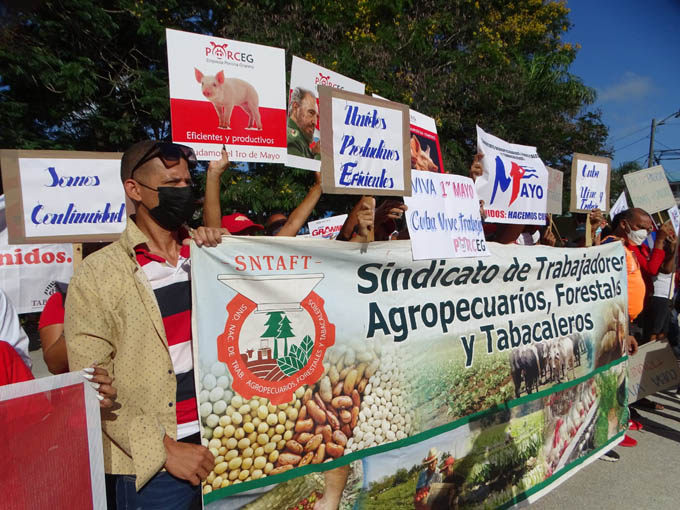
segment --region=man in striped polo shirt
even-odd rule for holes
[[[116,498],[118,509],[178,509],[201,508],[200,481],[208,475],[214,464],[213,456],[200,442],[192,357],[189,234],[183,225],[192,217],[195,202],[192,191],[189,169],[197,160],[189,147],[164,142],[144,141],[133,145],[124,153],[121,163],[121,177],[126,194],[135,206],[135,215],[131,216],[120,239],[84,260],[71,281],[66,303],[65,332],[70,370],[88,367],[95,361],[109,371],[119,392],[113,408],[102,411],[103,442],[106,473],[117,475]],[[201,227],[191,234],[197,245],[216,246],[227,230]],[[224,150],[223,158],[210,166],[227,166],[228,160]]]

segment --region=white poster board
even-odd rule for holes
[[[536,151],[536,147],[513,144],[487,133],[477,125],[477,144],[478,152],[482,153],[483,174],[477,178],[475,184],[479,198],[485,202],[486,222],[520,224],[544,225],[546,221],[548,177],[548,171]]]
[[[318,117],[318,85],[328,86],[338,89],[364,94],[365,88],[364,84],[336,72],[294,56],[292,61],[290,87],[288,101],[287,152],[287,166],[316,171],[320,171],[320,135]],[[291,99],[296,88],[303,89],[312,93],[314,97],[313,104],[317,110],[316,119],[308,112],[298,112],[299,105],[293,108]],[[301,143],[305,144],[307,149],[298,147]]]
[[[614,204],[609,212],[610,218],[614,218],[618,214],[628,209],[628,205],[626,196],[624,191],[622,192]]]
[[[336,239],[340,231],[348,216],[347,214],[343,214],[329,217],[309,222],[308,224],[309,232],[309,236],[312,238],[329,239]]]
[[[231,161],[284,162],[286,157],[286,142],[285,53],[283,49],[167,29],[168,69],[173,142],[192,146],[199,160],[214,160],[220,158],[222,145],[225,144]]]
[[[651,214],[670,208],[677,205],[666,176],[665,171],[661,165],[630,173],[624,175],[624,181],[634,207],[640,208]]]
[[[411,192],[409,145],[409,109],[405,105],[323,86],[319,90],[321,114],[320,118],[322,161],[322,184],[325,193],[409,196]]]
[[[2,163],[3,182],[6,193],[6,215],[10,244],[66,242],[111,241],[116,240],[125,228],[127,221],[124,189],[120,177],[120,160],[121,154],[65,151],[25,151],[8,150],[0,152]]]
[[[680,232],[680,211],[676,205],[667,211],[674,228],[676,235]]]
[[[424,171],[412,170],[412,196],[403,198],[407,206],[406,219],[411,241],[413,259],[418,260],[486,256],[490,255],[485,240],[479,206],[479,200],[472,179],[458,175],[433,173]]]
[[[610,204],[609,195],[611,160],[608,158],[574,153],[572,159],[572,171],[570,212],[587,212],[597,208],[603,212],[607,212]]]
[[[73,272],[73,248],[71,244],[8,245],[8,234],[5,221],[5,196],[0,194],[0,287],[4,290],[19,314],[37,312],[41,312],[50,295],[56,290],[55,282],[69,282]]]

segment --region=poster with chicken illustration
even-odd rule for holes
[[[225,144],[231,161],[282,163],[286,158],[286,142],[285,53],[283,49],[168,29],[166,33],[167,44],[172,133],[173,142],[188,145],[194,149],[199,160],[214,160],[221,158],[221,148]]]
[[[293,56],[291,72],[291,77],[288,101],[287,130],[287,166],[315,171],[319,171],[321,158],[320,145],[319,116],[319,98],[317,86],[321,85],[328,86],[342,90],[364,94],[365,88],[364,84],[333,71],[297,57]]]

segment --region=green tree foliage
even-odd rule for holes
[[[284,338],[284,356],[288,356],[288,338],[292,338],[295,336],[292,330],[291,322],[285,314],[280,322],[277,338]]]
[[[258,1],[170,0],[161,3],[138,0],[114,0],[103,3],[90,0],[53,0],[38,3],[38,7],[28,12],[13,12],[0,33],[0,124],[13,127],[0,132],[0,146],[16,148],[63,148],[87,150],[120,150],[142,137],[170,138],[164,27],[168,27],[286,48],[288,64],[294,54],[367,83],[367,94],[374,92],[436,118],[446,170],[465,174],[476,149],[475,125],[512,142],[535,145],[547,164],[565,171],[565,182],[569,182],[569,162],[572,152],[607,155],[607,130],[598,111],[589,110],[595,93],[568,71],[578,48],[560,40],[571,25],[565,3],[546,0],[417,0],[262,0]],[[223,212],[243,211],[262,219],[269,211],[291,209],[302,199],[313,179],[309,172],[293,171],[280,165],[253,164],[246,171],[235,169],[223,175]],[[324,196],[317,210],[347,211],[354,203],[345,197]]]
[[[612,169],[612,173],[610,183],[610,205],[613,206],[620,194],[626,191],[625,182],[623,176],[626,174],[637,171],[642,169],[641,165],[635,161],[631,161],[629,162],[624,162],[616,168]],[[630,199],[628,199],[629,206],[632,206]]]

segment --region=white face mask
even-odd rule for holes
[[[646,229],[630,230],[630,225],[627,233],[627,237],[629,241],[633,244],[637,246],[641,245],[646,239],[648,237],[648,233]]]

